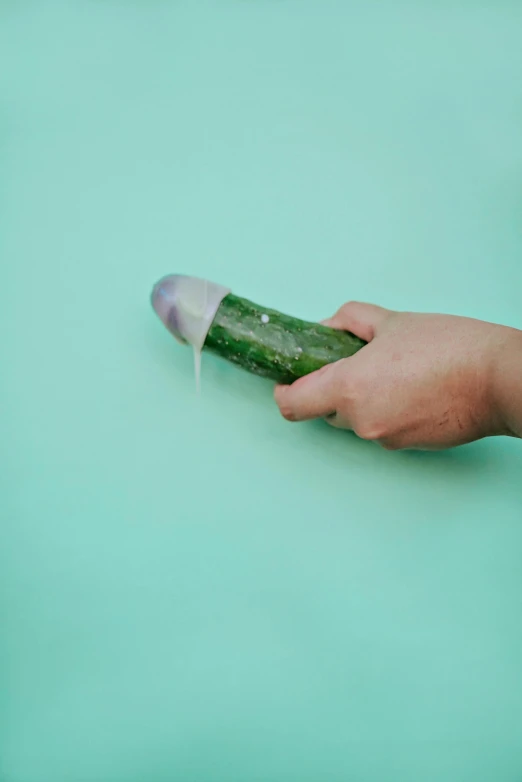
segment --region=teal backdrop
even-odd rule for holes
[[[0,0],[0,779],[4,782],[514,782],[522,779],[522,443],[500,438],[439,455],[388,453],[320,423],[289,425],[277,415],[270,384],[205,356],[200,397],[195,395],[192,356],[172,339],[150,310],[149,291],[157,278],[173,271],[204,276],[268,306],[310,319],[326,317],[352,297],[396,308],[457,313],[522,327],[522,5],[519,1],[231,0],[81,0],[66,2]]]

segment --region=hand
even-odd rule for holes
[[[395,312],[372,305],[352,302],[344,305],[325,325],[353,332],[369,343],[354,356],[326,366],[288,386],[277,386],[274,396],[283,416],[292,422],[324,417],[330,425],[353,430],[360,438],[376,441],[388,449],[441,449],[459,445],[492,435],[522,435],[522,368],[522,331],[462,317]],[[520,423],[520,430],[514,430],[513,421]],[[515,364],[517,376],[512,378]]]

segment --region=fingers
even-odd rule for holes
[[[276,387],[274,395],[282,416],[290,421],[303,421],[318,418],[324,418],[335,413],[340,391],[339,372],[340,362],[324,366],[323,368],[296,381],[292,385]]]
[[[275,399],[283,416],[290,421],[303,421],[318,418],[325,418],[331,425],[341,428],[351,428],[350,423],[347,419],[346,391],[346,362],[350,361],[353,367],[357,357],[330,364],[315,372],[300,379],[288,386],[277,386],[275,390]],[[389,310],[370,304],[353,302],[344,305],[326,324],[334,328],[350,331],[369,343],[375,336],[381,325],[390,314]],[[344,414],[340,416],[338,408],[342,404]]]
[[[353,426],[351,422],[345,416],[338,412],[329,416],[325,419],[326,423],[335,428],[340,429],[349,430],[353,431]]]
[[[323,321],[324,324],[334,328],[351,332],[365,341],[370,342],[375,336],[381,325],[390,314],[391,311],[375,305],[357,302],[350,302],[343,305],[332,318]]]

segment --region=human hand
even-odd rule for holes
[[[373,305],[353,302],[344,305],[326,324],[335,328],[351,331],[369,343],[354,356],[328,365],[288,386],[276,386],[275,398],[283,416],[292,422],[324,417],[333,426],[353,430],[360,438],[377,441],[387,449],[444,449],[494,435],[522,436],[522,429],[515,431],[507,409],[513,397],[502,378],[503,366],[513,366],[512,353],[517,350],[518,366],[522,367],[522,331],[463,317],[390,311]],[[522,398],[522,386],[516,385],[517,399]]]

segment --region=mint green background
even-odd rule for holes
[[[0,406],[0,777],[3,782],[483,782],[522,780],[522,446],[502,438],[441,455],[388,453],[317,423],[292,427],[277,416],[270,384],[205,357],[202,398],[195,397],[191,355],[175,343],[151,313],[147,297],[154,280],[170,271],[204,275],[268,305],[309,318],[325,317],[347,298],[368,299],[391,307],[456,312],[522,327],[522,3],[288,0],[0,2]]]

